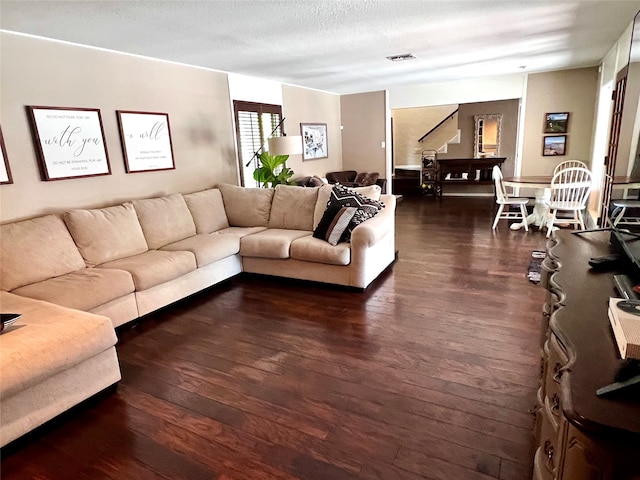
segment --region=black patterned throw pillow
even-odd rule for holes
[[[352,231],[356,226],[373,217],[381,210],[385,207],[384,203],[368,198],[338,183],[334,184],[327,204],[327,208],[334,206],[345,207],[356,207],[355,213],[343,235],[340,241],[349,241]]]
[[[313,233],[313,237],[325,240],[332,245],[337,245],[344,237],[345,232],[356,211],[356,207],[342,207],[336,205],[327,207],[321,219]]]

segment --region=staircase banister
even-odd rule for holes
[[[446,117],[430,130],[421,137],[421,138],[417,141],[421,143],[424,139],[436,130],[441,126],[447,121],[451,119],[454,115],[458,113],[459,109],[458,107],[457,109],[450,114]]]

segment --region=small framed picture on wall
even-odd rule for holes
[[[547,136],[543,137],[543,156],[562,156],[566,154],[566,149],[567,135],[556,135],[552,136]]]
[[[544,133],[547,134],[568,133],[569,112],[563,112],[561,113],[546,113],[545,118],[545,122]]]
[[[327,125],[319,123],[317,124],[310,124],[300,123],[303,146],[303,161],[310,160],[319,159],[328,157],[327,132]]]

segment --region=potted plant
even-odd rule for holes
[[[254,179],[259,182],[262,186],[264,188],[274,187],[279,184],[283,184],[288,185],[293,183],[290,180],[294,173],[293,171],[286,166],[286,162],[289,156],[290,155],[271,155],[267,152],[262,152],[259,157],[260,161],[260,166],[255,169],[253,175]]]

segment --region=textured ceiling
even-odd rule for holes
[[[0,25],[2,29],[252,76],[339,93],[352,93],[385,89],[396,86],[520,72],[524,66],[527,72],[597,65],[628,26],[640,7],[640,0],[601,0],[577,1],[555,0],[495,1],[383,0],[175,1],[56,1],[0,0]],[[412,52],[417,59],[392,63],[384,57]]]

